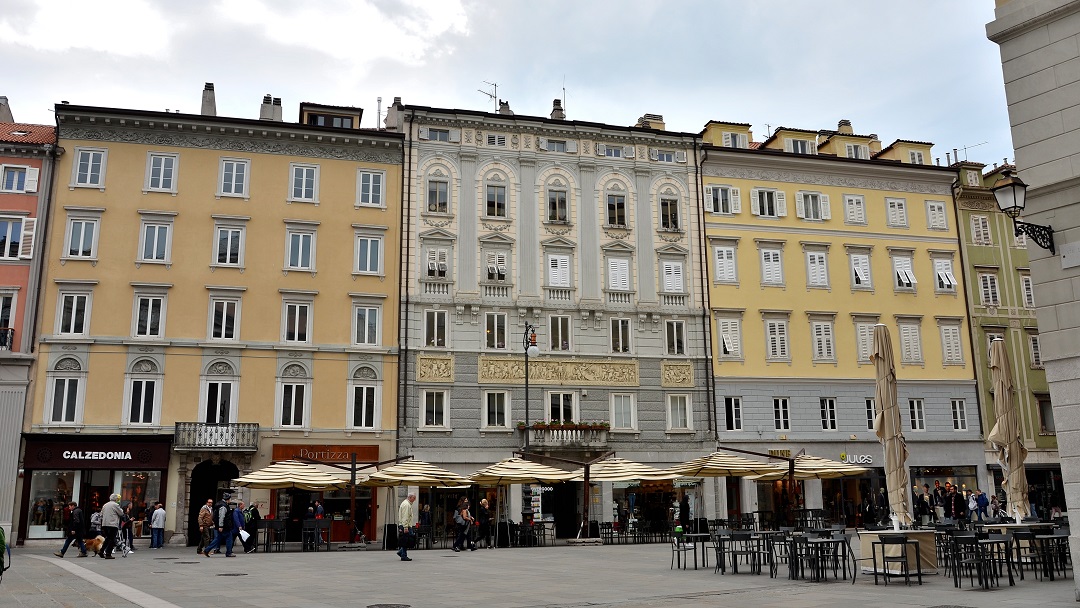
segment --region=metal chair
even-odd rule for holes
[[[910,540],[904,536],[896,535],[881,535],[878,540],[882,550],[882,560],[884,571],[884,581],[887,586],[892,573],[888,569],[890,564],[898,564],[905,579],[905,584],[910,586],[910,568],[908,547],[914,544],[918,584],[922,585],[921,563],[918,554],[918,541]],[[900,555],[888,555],[888,547],[896,548]],[[875,569],[875,584],[877,578],[876,567]]]
[[[690,552],[696,554],[696,549],[693,543],[685,543],[681,534],[672,534],[670,539],[672,554],[671,569],[675,568],[677,564],[683,569],[686,570],[686,560],[685,553]]]
[[[302,521],[302,551],[317,551],[317,542],[316,538],[317,533],[316,520],[312,519]]]

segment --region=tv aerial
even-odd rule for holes
[[[495,103],[496,107],[495,109],[498,110],[498,103],[497,90],[498,86],[496,82],[482,81],[486,84],[493,88],[489,91],[482,89],[477,89],[477,91],[485,95],[492,101]]]

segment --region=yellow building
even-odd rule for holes
[[[762,142],[754,142],[749,124],[709,122],[703,132],[702,170],[713,342],[714,396],[721,444],[783,455],[804,453],[869,466],[872,474],[845,482],[806,481],[797,497],[785,497],[778,485],[729,482],[729,514],[778,508],[786,500],[825,510],[827,517],[853,519],[862,503],[884,485],[882,450],[873,432],[874,370],[870,357],[874,325],[887,325],[894,344],[902,417],[911,455],[908,462],[912,484],[951,480],[972,486],[985,476],[958,238],[950,186],[956,173],[930,162],[930,143],[899,141],[883,150],[876,135],[856,135],[846,120],[834,131],[779,128]]]
[[[197,542],[196,510],[209,498],[218,497],[233,478],[277,460],[299,457],[329,462],[373,462],[395,457],[401,135],[358,129],[362,109],[301,104],[299,123],[282,122],[280,100],[265,97],[257,120],[216,117],[213,84],[206,85],[201,115],[58,105],[59,144],[66,151],[58,163],[55,204],[46,229],[47,254],[39,330],[40,350],[26,426],[20,538],[60,537],[52,513],[66,499],[93,509],[115,491],[139,509],[157,499],[168,511],[167,530]],[[244,490],[239,498],[260,501],[262,517],[300,516],[312,500],[322,498],[328,515],[342,515],[334,539],[349,537],[347,497]],[[361,495],[360,514],[377,513],[369,495]]]

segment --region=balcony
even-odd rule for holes
[[[572,300],[572,295],[573,291],[571,288],[559,287],[545,287],[546,299],[549,301],[570,303]]]
[[[511,286],[500,284],[486,284],[482,286],[483,297],[486,299],[501,299],[503,300],[510,299],[511,295]]]
[[[682,307],[686,306],[687,295],[681,295],[661,294],[661,301],[663,306]]]
[[[433,295],[446,296],[450,294],[450,283],[443,283],[423,282],[423,293],[426,295]]]
[[[228,423],[218,424],[187,422],[177,422],[175,426],[173,446],[174,450],[179,452],[194,451],[240,451],[253,452],[258,449],[259,433],[259,423]]]
[[[608,299],[608,304],[625,304],[627,305],[632,304],[633,292],[625,292],[607,291]]]
[[[537,428],[526,429],[530,434],[530,445],[537,448],[562,449],[602,449],[607,447],[608,441],[608,430],[597,428],[556,428],[552,427],[544,428]]]

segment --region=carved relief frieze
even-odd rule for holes
[[[463,134],[465,143],[473,143],[473,131],[470,129],[464,129]]]
[[[428,218],[423,218],[422,222],[426,225],[437,228],[442,228],[448,226],[452,224],[453,220],[449,219],[441,220],[435,220]]]
[[[495,232],[504,232],[508,230],[512,226],[508,223],[497,224],[490,222],[483,222],[482,220],[481,224],[484,229]]]
[[[132,373],[158,373],[158,366],[153,361],[142,359],[144,360],[137,361],[132,367]]]
[[[668,233],[659,233],[658,236],[662,241],[670,243],[675,243],[683,241],[683,233],[676,233],[670,232]]]
[[[448,355],[444,356],[438,355],[427,355],[417,354],[417,382],[454,382],[454,364],[453,357]]]
[[[710,176],[757,181],[773,181],[802,184],[906,192],[947,196],[951,194],[948,184],[935,184],[902,180],[893,180],[821,174],[797,171],[763,169],[721,166],[706,166],[703,170],[704,175]]]
[[[559,227],[554,227],[550,225],[545,225],[545,231],[549,234],[558,236],[562,236],[568,234],[572,231],[572,227],[568,225],[562,225]]]
[[[975,210],[980,211],[985,211],[989,212],[998,210],[996,202],[986,201],[960,201],[959,205],[961,209]]]
[[[604,229],[604,234],[609,238],[617,240],[626,240],[630,236],[630,232],[625,230],[618,230]]]
[[[563,386],[640,386],[639,367],[637,361],[586,361],[574,359],[545,358],[530,359],[529,372],[529,384]],[[478,383],[524,384],[524,357],[494,357],[480,355],[478,367]]]
[[[661,387],[680,387],[691,388],[694,386],[693,379],[693,367],[691,363],[675,362],[662,362],[661,367]]]
[[[518,150],[519,142],[519,135],[515,134],[511,136],[511,148],[516,150],[517,148]]]

